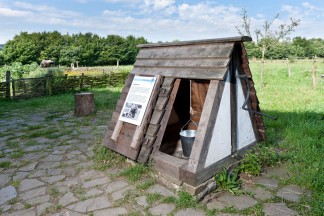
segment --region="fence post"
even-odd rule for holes
[[[290,77],[291,76],[291,72],[290,67],[289,60],[287,57],[286,59],[288,72],[288,77]]]
[[[6,71],[6,90],[5,97],[6,99],[10,99],[10,94],[11,96],[10,91],[10,71]]]
[[[51,96],[52,94],[52,87],[51,82],[52,76],[51,75],[47,75],[46,78],[46,89],[47,95]]]
[[[65,74],[64,79],[64,92],[67,92],[67,84],[68,74]]]
[[[15,81],[16,80],[12,79],[12,92],[13,100],[15,97]]]
[[[80,91],[84,90],[83,89],[84,75],[84,73],[82,73],[80,81]]]
[[[313,64],[312,69],[312,77],[313,89],[317,88],[316,87],[316,83],[315,74],[315,67]]]

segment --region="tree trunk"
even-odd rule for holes
[[[93,93],[78,93],[76,94],[75,95],[75,104],[74,115],[77,116],[86,116],[95,113],[96,110],[95,109],[94,97]]]

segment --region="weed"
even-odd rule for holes
[[[198,207],[197,206],[197,202],[195,198],[189,193],[185,191],[182,190],[178,192],[178,198],[175,203],[177,209],[194,208]]]
[[[96,145],[93,150],[95,154],[94,159],[94,168],[97,170],[103,171],[108,169],[114,166],[120,166],[125,161],[125,157],[121,156],[121,155],[116,153],[101,145]]]
[[[7,141],[7,147],[12,148],[18,148],[19,146],[19,141],[16,141],[11,140]]]
[[[149,205],[151,205],[155,203],[156,201],[160,200],[163,196],[158,193],[150,193],[152,194],[148,194],[146,197],[146,200]]]
[[[15,187],[18,187],[20,184],[20,180],[15,180],[10,183],[10,184]]]
[[[22,149],[18,149],[14,151],[8,156],[11,158],[18,158],[22,157],[25,153]]]
[[[142,164],[137,164],[134,166],[129,167],[122,171],[121,170],[120,176],[124,176],[128,181],[132,182],[136,182],[140,180],[142,176],[148,173],[150,169],[146,166]]]
[[[136,187],[138,190],[142,190],[143,191],[147,189],[155,183],[155,181],[156,180],[150,179],[146,181],[144,181],[144,182],[137,185]]]
[[[0,168],[3,168],[8,169],[10,167],[11,163],[10,161],[4,161],[0,162]]]
[[[49,190],[49,194],[50,196],[55,198],[56,197],[60,194],[59,190],[55,187],[51,187]]]
[[[228,191],[233,194],[237,194],[242,192],[241,189],[241,181],[239,178],[238,171],[236,170],[234,170],[231,174],[224,166],[222,170],[215,176],[215,179],[216,183],[220,190],[223,190]]]
[[[83,187],[79,185],[79,186],[74,187],[72,191],[73,193],[74,194],[78,196],[81,196],[85,194],[86,192],[86,191]]]
[[[8,204],[12,205],[16,203],[17,203],[18,199],[16,198],[18,197],[14,198],[8,201]]]
[[[166,197],[162,199],[162,203],[176,203],[177,202],[177,198],[176,198],[172,196],[167,196],[169,197]]]
[[[31,208],[32,206],[32,205],[28,203],[24,203],[24,208],[27,209]]]
[[[262,168],[268,166],[272,166],[282,161],[283,161],[284,157],[280,156],[272,147],[268,147],[264,146],[262,147],[258,146],[258,147],[252,149],[247,152],[244,157],[241,161],[238,169],[242,172],[253,175],[260,175]]]
[[[29,140],[23,145],[28,146],[35,146],[39,144],[36,140]]]

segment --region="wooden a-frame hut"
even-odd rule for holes
[[[236,161],[236,156],[261,140],[265,140],[265,130],[260,112],[259,103],[254,86],[245,48],[243,42],[251,41],[250,37],[238,37],[166,43],[148,44],[139,45],[140,49],[133,69],[129,75],[109,124],[104,141],[105,146],[138,162],[145,163],[150,157],[153,161],[154,167],[161,176],[174,184],[185,186],[193,194],[200,192],[200,188],[223,167]],[[180,138],[179,131],[190,120],[185,129],[197,130],[190,155],[185,158],[181,152]],[[142,105],[137,105],[130,99],[139,100],[145,98],[141,96],[134,99],[130,92],[139,91],[136,81],[145,79],[151,82],[150,78],[154,79],[144,110]],[[136,112],[141,109],[142,118],[141,122],[124,121],[123,118],[136,118]],[[137,109],[132,111],[132,105]],[[146,89],[143,93],[147,93]]]

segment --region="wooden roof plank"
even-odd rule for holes
[[[222,43],[220,44],[204,44],[194,45],[182,46],[162,47],[142,48],[136,58],[190,58],[188,59],[197,58],[217,58],[230,57],[235,43]]]
[[[214,68],[185,68],[167,67],[163,68],[153,67],[134,67],[131,73],[135,74],[150,75],[160,75],[168,77],[184,78],[195,79],[209,79],[224,80],[224,79],[227,69],[226,67]]]
[[[138,47],[142,48],[149,47],[153,47],[170,46],[189,45],[197,44],[201,44],[220,43],[241,42],[245,42],[252,41],[252,38],[248,36],[236,36],[238,37],[219,38],[213,39],[195,40],[187,41],[173,42],[161,43],[143,44],[138,45]]]
[[[212,58],[196,59],[192,58],[184,59],[137,59],[134,65],[134,66],[139,67],[191,67],[225,67],[228,65],[230,58],[226,57],[227,58]]]

